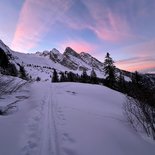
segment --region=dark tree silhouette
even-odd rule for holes
[[[56,69],[54,69],[52,80],[52,82],[59,82],[58,75]]]
[[[105,58],[104,65],[104,70],[106,78],[106,85],[112,88],[115,88],[116,78],[116,69],[115,71],[116,68],[114,64],[114,62],[112,58],[111,58],[109,53],[107,53]]]
[[[60,74],[61,75],[60,78],[60,82],[66,82],[67,80],[66,73],[65,75],[62,71]]]
[[[118,90],[125,93],[126,91],[126,82],[123,75],[122,71],[121,70],[119,74],[117,86]]]
[[[89,81],[89,78],[85,69],[84,69],[82,74],[81,77],[81,82],[86,83]]]
[[[93,68],[90,75],[90,77],[91,83],[95,84],[99,83],[97,81],[97,76],[95,71],[94,70]]]

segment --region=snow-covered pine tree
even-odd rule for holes
[[[106,85],[112,88],[115,88],[116,78],[116,67],[115,67],[113,59],[111,58],[109,53],[107,53],[105,58],[104,65],[104,70],[106,78]]]

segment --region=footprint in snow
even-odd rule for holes
[[[66,91],[66,92],[71,94],[72,95],[76,95],[77,93],[73,91]]]
[[[64,133],[62,136],[63,141],[68,141],[70,143],[75,143],[75,140],[74,139],[70,137],[68,133]]]

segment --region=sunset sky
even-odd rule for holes
[[[122,69],[133,71],[137,70],[145,72],[155,72],[155,0],[0,0],[0,39],[4,41],[13,50],[25,53],[29,53],[46,50],[50,50],[54,47],[63,52],[68,45],[78,52],[88,52],[101,61],[104,61],[105,55],[108,51],[116,62],[116,66]]]

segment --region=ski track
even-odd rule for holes
[[[56,131],[59,131],[58,137],[57,138],[59,142],[59,147],[61,146],[61,148],[59,148],[59,153],[61,154],[58,155],[76,155],[77,153],[75,151],[74,147],[76,142],[74,138],[73,139],[70,133],[69,133],[67,128],[66,128],[68,125],[68,121],[65,115],[66,114],[66,110],[69,108],[60,103],[58,103],[57,95],[59,91],[59,89],[66,88],[66,86],[60,87],[55,86],[54,88],[54,92],[56,92],[52,94],[54,95],[53,97],[56,108],[54,109],[57,109],[56,112],[57,119],[54,119],[58,122],[56,122],[57,126],[59,126],[58,130]],[[61,152],[60,151],[61,149]]]
[[[53,94],[52,88],[49,85],[48,90],[49,91],[43,92],[44,96],[42,99],[32,111],[30,115],[30,117],[27,124],[26,125],[26,129],[24,134],[22,138],[23,144],[20,155],[21,154],[24,155],[50,155],[48,154],[55,155],[59,155],[59,151],[58,147],[57,136],[56,126],[55,117],[54,112],[55,114],[54,103],[54,102],[52,98]]]
[[[21,150],[19,154],[20,155],[75,155],[75,151],[70,148],[65,144],[73,144],[76,142],[75,141],[66,130],[67,122],[64,110],[66,109],[59,103],[58,105],[56,91],[57,88],[53,85],[48,85],[46,91],[41,93],[44,93],[43,97],[40,97],[43,99],[37,103],[35,108],[31,111],[27,124],[25,126],[25,131],[21,141]],[[35,102],[37,101],[33,100],[31,100]]]

